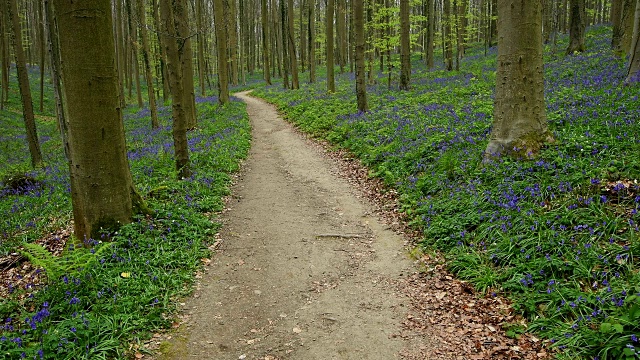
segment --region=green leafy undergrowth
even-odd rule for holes
[[[325,81],[303,85],[300,90],[285,91],[279,85],[257,89],[255,93],[276,104],[289,120],[304,130],[356,154],[377,178],[399,191],[402,209],[410,216],[412,225],[424,232],[422,247],[443,251],[452,272],[474,284],[481,293],[499,293],[510,297],[517,313],[529,320],[527,329],[513,330],[516,324],[503,324],[514,337],[523,331],[535,331],[552,345],[558,358],[631,359],[640,357],[640,275],[638,265],[640,253],[639,229],[640,181],[640,114],[639,85],[622,86],[626,65],[609,50],[611,28],[601,25],[588,30],[586,53],[564,56],[550,46],[545,51],[545,93],[549,126],[556,139],[534,160],[504,158],[488,163],[481,162],[491,128],[495,77],[496,49],[469,48],[458,72],[445,72],[440,64],[431,72],[425,71],[423,62],[414,63],[410,91],[404,92],[388,88],[381,75],[377,84],[367,86],[370,112],[356,112],[353,74],[338,76],[337,93],[327,94]],[[557,49],[566,48],[567,37],[560,37]]]
[[[210,254],[208,248],[220,226],[214,214],[223,208],[222,197],[229,192],[230,174],[238,169],[240,160],[247,156],[250,145],[250,127],[245,105],[236,99],[224,107],[218,106],[216,97],[197,98],[198,127],[187,135],[194,175],[182,181],[176,180],[169,107],[160,107],[161,128],[151,129],[148,109],[127,108],[124,121],[126,129],[129,161],[136,186],[154,212],[153,216],[138,215],[133,222],[99,239],[91,239],[85,247],[67,247],[60,258],[55,259],[43,248],[30,243],[52,228],[51,219],[71,219],[67,168],[59,146],[54,146],[47,167],[29,172],[42,183],[38,188],[4,192],[0,198],[0,208],[8,209],[9,219],[3,219],[3,248],[6,253],[22,246],[24,254],[41,267],[49,279],[45,286],[17,286],[31,278],[15,279],[16,284],[5,284],[13,290],[9,298],[0,300],[0,358],[84,359],[119,358],[128,356],[129,344],[135,344],[149,337],[152,331],[169,326],[178,298],[189,293],[195,272]],[[56,205],[42,198],[59,199]],[[59,144],[59,139],[52,137],[51,141]]]

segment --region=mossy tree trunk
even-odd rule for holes
[[[181,81],[183,84],[183,98],[182,105],[184,108],[186,119],[185,118],[187,129],[194,129],[197,125],[197,118],[195,102],[195,92],[193,62],[193,53],[191,43],[191,32],[189,27],[188,4],[188,0],[172,0],[176,36],[178,41],[177,46],[180,65],[182,68]]]
[[[0,71],[1,75],[0,79],[1,83],[0,94],[0,110],[3,110],[8,99],[9,87],[9,73],[10,69],[9,52],[9,48],[6,25],[9,23],[6,8],[6,2],[0,0]]]
[[[127,158],[122,115],[120,104],[114,42],[112,30],[111,2],[107,0],[54,0],[59,35],[63,97],[69,126],[68,133],[70,156],[69,162],[75,234],[78,239],[97,238],[102,230],[108,230],[131,221],[135,192]]]
[[[485,158],[507,154],[530,157],[535,156],[544,143],[552,139],[547,124],[544,96],[543,61],[541,3],[536,1],[498,0],[498,52],[493,126],[489,143],[485,152]]]
[[[23,50],[22,33],[16,0],[6,0],[7,10],[11,24],[11,38],[13,46],[18,78],[19,88],[23,110],[23,116],[26,133],[26,138],[31,158],[31,163],[34,168],[42,164],[42,155],[38,138],[37,133],[34,112],[25,55]]]

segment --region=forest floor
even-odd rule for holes
[[[410,256],[411,236],[394,207],[394,192],[381,192],[382,186],[367,176],[367,171],[355,161],[304,137],[280,117],[274,107],[245,93],[235,94],[246,102],[253,127],[252,150],[238,178],[223,215],[224,225],[213,258],[199,278],[194,295],[185,301],[172,332],[155,335],[147,345],[159,359],[438,359],[535,359],[548,357],[544,344],[533,336],[523,335],[516,339],[506,337],[498,324],[514,320],[508,302],[501,298],[474,294],[472,287],[455,279],[447,273],[437,255]]]

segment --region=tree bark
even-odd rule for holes
[[[142,48],[141,48],[146,80],[147,85],[149,106],[151,117],[151,125],[153,129],[159,128],[159,123],[157,111],[157,107],[154,90],[152,73],[151,71],[150,48],[147,30],[145,4],[144,0],[137,0],[137,16],[140,24],[139,28],[142,44]]]
[[[157,35],[159,55],[159,63],[160,73],[162,78],[163,98],[164,102],[168,100],[170,95],[169,82],[169,77],[167,73],[167,69],[166,64],[167,63],[165,51],[162,45],[163,41],[161,31],[156,31]],[[161,22],[159,12],[159,8],[157,0],[152,0],[152,4],[154,17],[154,21],[157,29],[162,29]]]
[[[328,0],[328,3],[326,11],[326,54],[327,76],[327,90],[331,93],[335,93],[335,86],[334,63],[334,51],[333,30],[334,4],[334,0]]]
[[[8,99],[9,87],[9,73],[10,69],[9,50],[9,41],[7,37],[8,32],[5,25],[9,23],[6,8],[6,1],[0,1],[0,63],[1,79],[2,85],[0,91],[0,110],[3,110]]]
[[[14,56],[16,64],[20,94],[23,110],[23,117],[25,126],[27,142],[31,158],[31,163],[34,168],[42,164],[42,155],[38,138],[28,75],[22,40],[22,31],[19,18],[16,0],[6,0],[7,7],[6,7],[12,27],[11,36],[14,52]]]
[[[222,106],[230,101],[229,92],[227,58],[227,43],[224,17],[223,0],[214,0],[214,17],[217,48],[219,91],[219,96],[218,101]]]
[[[179,34],[179,30],[180,24],[176,23],[178,17],[174,13],[175,8],[171,4],[171,0],[160,0],[160,8],[162,23],[163,39],[163,44],[167,58],[167,70],[169,78],[172,97],[172,110],[173,122],[172,131],[177,175],[178,179],[182,179],[189,178],[192,174],[190,167],[190,163],[187,139],[187,110],[183,103],[185,100],[183,77],[182,73],[184,69],[180,61],[179,44],[181,45],[182,38]]]
[[[59,35],[62,70],[63,96],[69,128],[71,194],[73,207],[75,235],[79,240],[98,239],[102,231],[111,230],[131,221],[133,210],[140,200],[134,188],[127,158],[122,113],[120,105],[111,12],[110,0],[54,0]]]
[[[289,50],[291,69],[292,80],[291,85],[291,89],[299,89],[299,84],[298,69],[296,51],[295,47],[294,24],[294,15],[293,0],[288,0],[288,7],[287,11],[288,19],[288,25],[287,34]]]
[[[566,55],[572,54],[575,52],[581,52],[585,51],[585,37],[586,23],[585,0],[570,0],[570,34],[569,45],[566,51]]]
[[[410,54],[411,54],[410,47],[410,31],[409,0],[400,0],[400,26],[401,30],[400,34],[401,38],[400,42],[401,46],[401,55],[400,84],[399,86],[401,90],[409,90],[409,87],[411,71]]]
[[[228,10],[226,15],[227,23],[227,34],[229,45],[228,51],[229,55],[229,61],[228,65],[230,69],[230,75],[231,79],[230,83],[235,86],[238,85],[238,74],[237,53],[238,43],[237,38],[236,0],[225,0],[229,5],[225,8]]]
[[[434,67],[434,48],[435,26],[435,21],[434,0],[426,0],[426,8],[427,12],[426,16],[427,20],[426,44],[426,63],[427,69],[432,70]]]
[[[280,29],[281,49],[281,53],[283,68],[283,87],[287,90],[289,87],[289,78],[288,78],[290,67],[290,60],[288,56],[288,32],[287,11],[285,3],[285,0],[280,0],[280,21],[281,25]]]
[[[203,0],[197,0],[195,10],[196,8],[197,36],[197,52],[198,74],[200,90],[201,95],[204,97],[206,96],[206,88],[205,71],[206,67],[205,58],[205,47],[206,37],[204,29],[204,9]]]
[[[365,47],[364,24],[364,15],[363,0],[353,0],[354,23],[355,39],[356,84],[356,91],[358,111],[363,112],[368,111],[367,96],[366,90],[365,57],[364,51]]]
[[[524,1],[498,0],[498,52],[493,126],[489,143],[485,152],[485,159],[506,154],[525,157],[535,156],[545,142],[553,139],[548,129],[545,108],[544,91],[541,4],[536,1]]]
[[[316,60],[315,53],[316,49],[315,30],[315,20],[314,16],[315,4],[316,0],[307,0],[309,5],[308,10],[308,33],[309,55],[308,57],[309,61],[309,82],[313,84],[316,80]]]
[[[263,76],[265,81],[267,85],[271,85],[270,69],[269,62],[269,27],[267,19],[267,0],[261,0],[261,9],[262,31],[262,40],[263,68]]]
[[[451,10],[451,0],[444,0],[443,9],[443,26],[444,48],[444,55],[445,67],[447,71],[453,71],[453,46],[452,41]]]
[[[175,25],[175,30],[178,42],[178,52],[180,64],[182,68],[181,74],[182,78],[184,99],[182,105],[184,108],[186,119],[186,125],[188,129],[194,129],[197,125],[197,120],[195,102],[195,93],[193,63],[193,53],[191,45],[191,33],[189,27],[188,7],[187,0],[172,0],[173,8],[173,14]]]
[[[624,83],[628,85],[639,80],[640,62],[640,0],[636,0],[636,6],[634,14],[634,26],[633,37],[631,45],[631,54],[628,66],[627,72],[627,76]]]

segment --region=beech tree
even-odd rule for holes
[[[400,0],[400,21],[401,33],[400,31],[401,38],[400,42],[401,48],[401,60],[400,83],[400,90],[408,90],[409,86],[411,70],[410,55],[410,31],[409,0]]]
[[[25,126],[27,142],[31,158],[31,163],[33,167],[39,166],[42,162],[42,155],[37,134],[36,126],[31,93],[26,64],[26,60],[23,48],[22,35],[16,0],[6,0],[8,16],[11,21],[11,40],[13,47],[18,77],[19,88],[23,110],[23,117]]]
[[[365,46],[364,25],[364,11],[363,0],[353,0],[354,23],[355,39],[356,45],[355,43],[356,81],[356,90],[358,111],[363,112],[368,111],[366,88],[365,67],[365,57],[364,50]]]
[[[227,55],[227,42],[224,15],[223,0],[214,0],[214,18],[217,48],[218,70],[219,92],[219,103],[224,105],[229,102],[228,78]]]
[[[485,152],[485,158],[507,154],[524,155],[528,157],[535,155],[545,142],[553,140],[548,128],[545,109],[543,69],[542,19],[542,7],[539,1],[498,0],[498,52],[493,126],[489,143]]]
[[[334,6],[334,0],[328,0],[326,12],[326,54],[327,76],[327,90],[332,93],[335,92],[334,58],[333,26]]]
[[[261,18],[262,28],[263,66],[263,73],[264,79],[267,85],[271,85],[270,71],[269,60],[269,45],[268,47],[269,39],[269,27],[267,19],[267,0],[261,0]]]
[[[583,52],[585,49],[585,37],[586,23],[585,0],[570,0],[570,35],[569,44],[566,53],[567,55],[572,54],[575,52]]]
[[[137,0],[137,14],[140,25],[139,29],[140,31],[140,37],[142,41],[142,45],[141,49],[146,80],[149,106],[151,117],[151,124],[154,129],[159,127],[156,101],[154,92],[153,79],[151,71],[151,58],[149,40],[146,25],[146,13],[144,0]]]
[[[627,75],[625,80],[625,84],[629,84],[633,81],[638,81],[638,77],[640,74],[640,0],[636,0],[636,6],[634,14],[634,26],[633,37],[631,45],[631,54],[627,70]]]
[[[133,208],[141,204],[132,182],[126,151],[122,112],[120,105],[114,41],[112,31],[111,0],[54,0],[59,34],[63,96],[65,105],[66,118],[69,124],[68,135],[70,156],[69,163],[75,234],[78,239],[97,238],[102,228],[109,229],[131,221]]]

